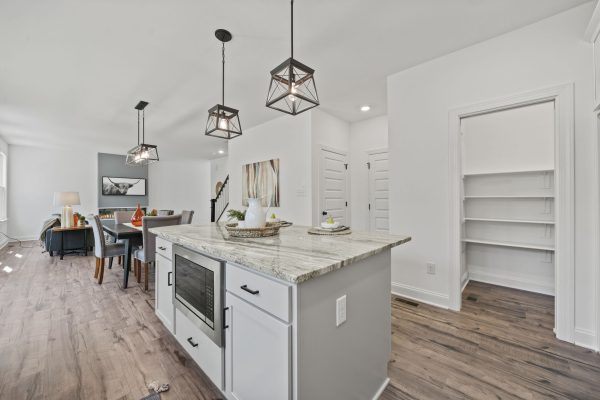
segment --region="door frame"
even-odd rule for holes
[[[449,307],[459,312],[461,308],[461,245],[462,173],[461,119],[468,117],[530,105],[551,101],[555,101],[555,131],[554,135],[555,145],[555,218],[556,222],[555,239],[555,331],[556,338],[574,343],[575,319],[574,287],[575,283],[574,255],[574,84],[567,83],[483,102],[455,109],[449,111]]]
[[[349,173],[350,169],[348,150],[346,150],[324,145],[319,145],[318,166],[317,170],[318,172],[317,205],[317,209],[315,215],[315,223],[318,225],[322,219],[322,212],[323,208],[322,199],[322,194],[324,185],[323,178],[323,168],[322,157],[323,151],[339,154],[345,157],[347,166],[345,170],[345,183],[346,201],[348,204],[345,209],[346,225],[351,226],[350,198],[350,177]]]
[[[370,156],[375,154],[386,153],[388,154],[388,161],[389,159],[389,147],[380,148],[365,151],[367,155],[367,162],[370,162]],[[367,192],[368,196],[367,203],[371,205],[371,180],[370,176],[371,172],[370,167],[368,167],[367,182]],[[366,225],[368,227],[368,231],[371,232],[371,208],[368,209]],[[388,194],[388,203],[389,201],[389,193]],[[387,191],[389,192],[389,186]],[[389,220],[389,214],[388,217]]]

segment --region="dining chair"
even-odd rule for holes
[[[193,218],[194,212],[193,210],[183,210],[181,213],[181,224],[191,224]]]
[[[179,225],[181,222],[181,214],[166,216],[144,217],[142,219],[142,227],[143,247],[134,252],[134,267],[137,278],[137,282],[140,283],[141,279],[141,268],[144,267],[144,290],[148,291],[148,286],[149,264],[155,262],[155,251],[156,235],[150,232],[149,229],[157,227],[175,225]]]
[[[131,222],[132,217],[135,212],[135,210],[132,210],[128,211],[116,211],[113,213],[114,219],[115,224],[121,224]],[[117,261],[119,265],[123,265],[123,257],[119,256],[117,260]],[[116,241],[119,242],[123,242],[121,241]],[[109,266],[110,270],[111,266]]]
[[[169,216],[174,215],[174,210],[158,210],[158,216]]]
[[[96,265],[94,277],[98,279],[98,284],[102,284],[104,274],[105,258],[109,258],[112,262],[112,258],[116,256],[125,256],[126,252],[125,243],[107,243],[105,239],[101,220],[98,215],[92,215],[88,217],[93,230],[94,238],[94,253],[96,260]]]

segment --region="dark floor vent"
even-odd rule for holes
[[[399,302],[404,303],[411,306],[416,307],[420,306],[419,305],[419,303],[409,300],[401,298],[396,298],[395,300]]]
[[[478,300],[478,298],[477,297],[473,295],[469,295],[466,299],[469,301],[473,301],[474,302]]]

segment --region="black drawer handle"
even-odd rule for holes
[[[189,337],[187,340],[189,344],[193,347],[198,347],[198,343],[194,343],[192,340],[192,337]]]
[[[253,295],[255,295],[259,294],[259,290],[253,290],[248,288],[247,285],[242,285],[240,288],[245,291]]]
[[[168,286],[172,286],[172,272],[168,272],[167,280]]]
[[[223,329],[227,329],[229,328],[229,324],[228,326],[225,321],[226,321],[226,311],[229,310],[229,307],[225,307],[223,310]]]
[[[166,249],[166,247],[161,246],[157,247],[159,248],[159,250],[165,251]]]

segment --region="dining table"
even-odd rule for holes
[[[102,222],[103,230],[117,241],[121,240],[125,245],[126,255],[124,258],[124,274],[122,286],[123,290],[127,288],[128,284],[129,271],[131,270],[131,261],[132,249],[137,246],[141,246],[143,243],[143,235],[141,227],[136,227],[129,223],[117,223],[113,220],[103,220]]]

